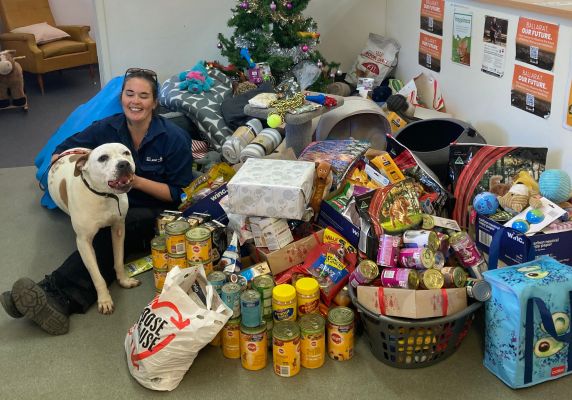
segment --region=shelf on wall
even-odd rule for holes
[[[572,19],[572,1],[536,0],[476,0],[482,3],[487,3],[535,12]]]

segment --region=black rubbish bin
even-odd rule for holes
[[[449,148],[451,143],[471,143],[486,144],[486,140],[469,124],[463,121],[455,119],[444,118],[442,119],[430,119],[422,120],[410,123],[397,132],[394,136],[400,143],[408,148],[436,174],[443,184],[448,185],[448,172]]]

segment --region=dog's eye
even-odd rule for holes
[[[123,155],[128,156],[132,155],[131,154],[129,151],[125,151],[123,154]]]
[[[102,162],[100,163],[106,162],[109,158],[109,156],[107,155],[103,155],[98,158],[98,162]]]

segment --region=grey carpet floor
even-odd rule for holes
[[[78,68],[44,74],[45,95],[41,95],[35,76],[25,73],[25,88],[28,98],[29,110],[26,112],[21,109],[0,110],[0,168],[26,166],[33,165],[34,158],[53,134],[75,108],[92,98],[100,89],[98,69],[95,69],[95,77],[91,80],[87,67]]]
[[[387,366],[372,356],[366,337],[357,338],[355,358],[346,362],[327,361],[322,368],[314,370],[303,369],[297,377],[281,378],[273,374],[271,363],[263,370],[254,372],[243,369],[239,360],[226,360],[219,348],[208,346],[202,350],[177,389],[168,395],[168,399],[249,399],[254,398],[291,399],[404,399],[549,399],[566,398],[572,390],[572,376],[517,391],[511,390],[482,366],[482,328],[474,327],[455,354],[432,367],[414,370],[402,370]],[[152,273],[147,272],[141,276],[143,284],[135,289],[121,289],[114,283],[110,290],[116,304],[116,312],[110,316],[101,316],[93,306],[85,315],[72,315],[70,333],[55,337],[46,334],[26,319],[12,319],[0,310],[0,399],[114,399],[155,398],[162,395],[141,387],[129,374],[123,345],[126,332],[137,319],[154,292]],[[35,167],[0,168],[0,207],[2,214],[0,280],[0,291],[10,289],[12,282],[23,275],[38,280],[58,266],[74,248],[74,236],[67,216],[60,212],[43,209],[39,204],[40,192],[34,179]]]

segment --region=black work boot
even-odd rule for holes
[[[13,318],[19,318],[23,317],[23,314],[19,312],[14,303],[11,292],[10,291],[6,291],[0,295],[0,303],[4,309],[7,314]]]
[[[69,332],[69,301],[57,287],[54,282],[52,276],[46,276],[46,278],[37,284],[32,280],[28,278],[21,278],[14,283],[12,290],[12,296],[14,304],[19,312],[36,323],[45,331],[53,335],[60,335]]]

